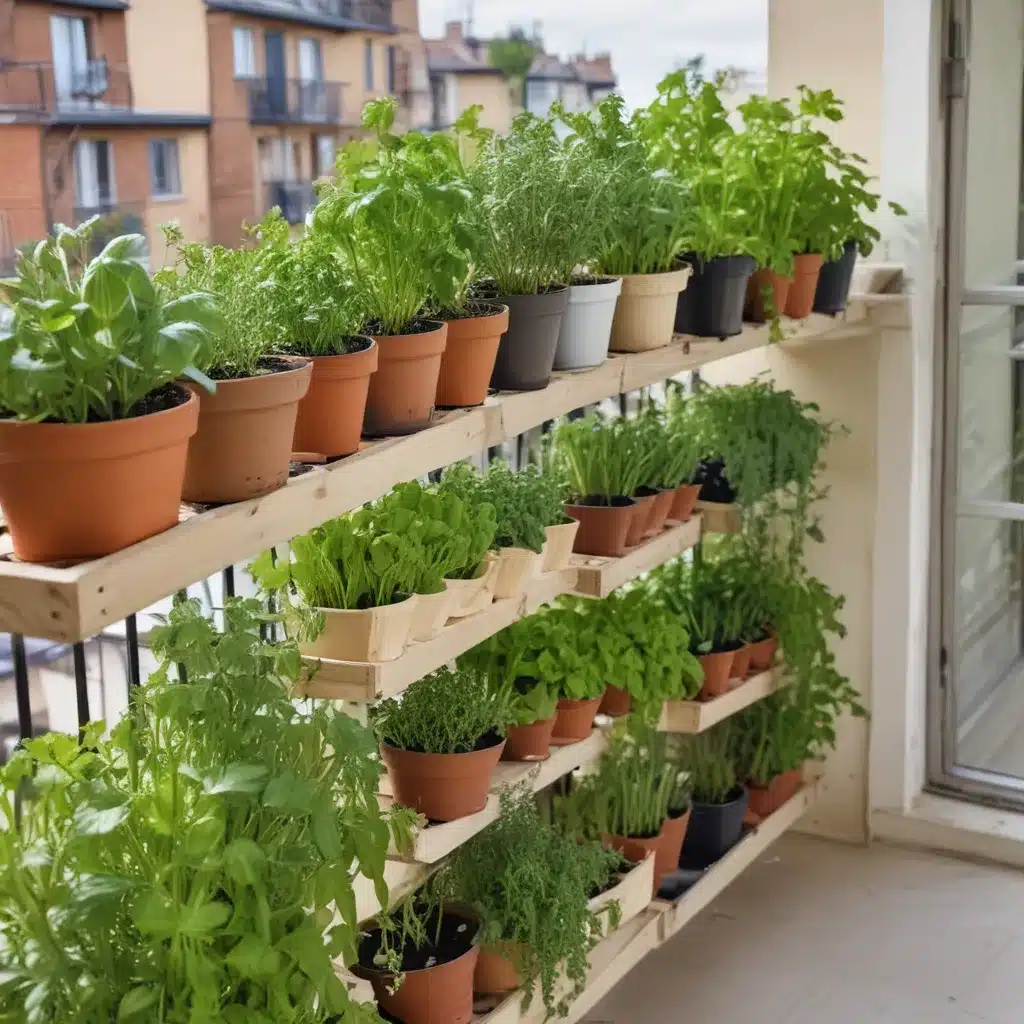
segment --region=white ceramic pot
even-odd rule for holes
[[[615,309],[622,286],[622,278],[615,278],[602,283],[570,286],[567,307],[562,320],[554,364],[555,370],[575,370],[599,365],[607,358]]]
[[[494,585],[494,599],[518,598],[525,594],[528,586],[537,573],[542,557],[542,553],[519,547],[500,548],[496,553],[498,562]]]
[[[677,270],[654,274],[630,275],[623,278],[622,291],[616,306],[611,336],[610,350],[620,352],[641,352],[666,346],[672,341],[679,293],[685,288],[693,267],[687,265]]]
[[[542,557],[541,572],[559,571],[568,568],[573,550],[575,540],[579,527],[579,520],[572,520],[568,523],[546,527],[546,539]]]
[[[325,629],[315,641],[301,644],[302,653],[307,656],[354,662],[379,662],[395,660],[403,654],[410,639],[418,599],[415,595],[395,604],[365,609],[342,610],[322,608],[325,619]]]

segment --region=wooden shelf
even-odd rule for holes
[[[706,701],[666,701],[658,727],[662,732],[693,734],[702,732],[750,705],[766,698],[786,685],[787,679],[784,674],[783,667],[779,666],[751,677],[722,696]]]
[[[66,569],[0,561],[0,629],[61,642],[76,642],[232,564],[239,563],[385,493],[397,483],[416,478],[511,439],[526,430],[576,408],[692,370],[704,364],[768,344],[768,328],[748,325],[740,336],[721,342],[680,337],[667,347],[649,352],[615,356],[595,369],[556,375],[549,387],[537,392],[496,394],[482,407],[436,415],[434,425],[418,434],[371,443],[354,456],[295,475],[285,487],[260,498],[210,509],[183,506],[180,525],[115,554]],[[784,330],[791,341],[870,333],[865,302],[854,300],[842,319],[814,315],[801,322],[784,321]]]

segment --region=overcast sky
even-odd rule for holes
[[[475,33],[483,37],[506,32],[510,25],[529,27],[539,19],[546,50],[564,55],[585,50],[589,53],[610,49],[623,94],[631,106],[648,103],[653,97],[657,81],[680,62],[695,54],[704,53],[711,68],[733,65],[763,72],[767,62],[767,0],[473,0]],[[442,35],[445,20],[464,19],[468,0],[419,0],[422,33],[430,38]]]

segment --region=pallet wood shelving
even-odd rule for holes
[[[692,734],[702,732],[750,705],[769,696],[786,684],[787,680],[782,665],[749,678],[721,696],[708,701],[666,701],[658,727],[663,732]]]

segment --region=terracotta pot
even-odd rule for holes
[[[660,888],[665,872],[658,869],[658,854],[664,843],[664,833],[662,829],[657,836],[640,838],[602,834],[601,839],[604,844],[616,850],[626,859],[633,863],[641,863],[649,853],[653,853],[655,857],[654,877],[651,896],[655,896]],[[663,854],[662,859],[662,866],[665,862]]]
[[[562,320],[568,301],[568,288],[563,285],[553,285],[545,292],[537,294],[502,296],[495,300],[509,307],[509,326],[499,346],[490,383],[492,389],[516,391],[538,390],[547,386],[550,381]]]
[[[310,385],[305,397],[299,403],[292,448],[294,452],[321,454],[329,458],[348,455],[358,451],[371,375],[377,370],[379,349],[371,338],[346,339],[363,344],[363,348],[343,354],[313,357]]]
[[[570,562],[579,526],[579,521],[574,519],[570,523],[548,526],[545,530],[546,540],[543,551],[541,566],[541,572],[559,571],[569,567]]]
[[[373,336],[379,348],[378,370],[370,379],[363,433],[369,436],[403,435],[416,432],[430,425],[442,358],[446,345],[448,325],[440,321],[424,321],[432,327],[424,332],[386,336]]]
[[[107,555],[177,525],[189,439],[197,430],[200,402],[190,393],[185,400],[170,409],[129,419],[88,424],[28,423],[0,419],[0,500],[16,558],[26,562],[70,562]]]
[[[489,747],[467,753],[451,754],[431,754],[402,750],[383,743],[380,747],[381,756],[389,775],[395,800],[434,821],[447,822],[481,811],[485,807],[495,767],[502,755],[506,742],[502,741]]]
[[[496,553],[497,559],[497,567],[494,579],[494,599],[519,598],[524,594],[537,573],[542,558],[542,554],[525,548],[512,547],[499,549]]]
[[[495,946],[481,946],[474,973],[473,988],[475,993],[483,995],[501,994],[514,991],[523,986],[523,980],[519,974],[511,957],[517,947],[525,947],[518,943],[505,943]]]
[[[553,731],[552,740],[553,745],[566,745],[584,740],[590,736],[602,698],[580,700],[558,699],[556,720]]]
[[[416,606],[413,616],[411,639],[420,642],[430,640],[439,635],[449,618],[456,594],[446,587],[443,592],[426,595],[416,595]]]
[[[757,323],[764,323],[770,317],[764,294],[766,288],[772,289],[774,310],[779,316],[783,313],[793,279],[787,276],[783,276],[767,269],[759,269],[750,278],[747,288],[747,302],[744,312],[744,319]]]
[[[631,708],[631,696],[627,690],[610,685],[606,688],[599,707],[599,713],[614,717],[623,717],[629,713]]]
[[[698,695],[698,700],[705,700],[724,695],[730,688],[729,680],[735,653],[734,651],[723,651],[700,655],[699,659],[704,673],[704,683]]]
[[[676,489],[662,489],[655,494],[649,506],[649,514],[644,537],[648,539],[658,536],[664,528],[675,499]]]
[[[299,644],[304,655],[341,661],[364,662],[382,662],[395,660],[403,654],[411,636],[419,597],[414,595],[394,604],[365,609],[319,609],[325,616],[325,629],[315,641]]]
[[[754,672],[763,672],[768,670],[772,667],[778,645],[777,635],[773,634],[760,641],[750,644],[750,669]]]
[[[628,352],[640,352],[666,346],[672,341],[678,295],[686,286],[692,270],[691,266],[685,265],[678,269],[662,273],[623,276],[621,289],[613,320],[610,347],[611,351]]]
[[[201,503],[223,503],[240,501],[260,496],[283,486],[288,478],[298,405],[308,389],[312,373],[312,361],[295,357],[274,357],[275,364],[291,364],[290,369],[255,377],[218,381],[216,394],[211,394],[192,382],[185,383],[200,399],[198,430],[190,442],[183,491],[183,500]]]
[[[759,786],[752,782],[748,782],[749,801],[748,808],[761,819],[767,817],[796,795],[803,783],[803,768],[801,767],[776,776],[765,786]]]
[[[477,576],[467,580],[445,578],[445,587],[453,594],[448,616],[453,619],[467,617],[488,608],[493,601],[495,580],[498,562],[492,553],[488,553]]]
[[[655,872],[663,877],[678,868],[681,851],[684,843],[692,809],[688,807],[685,812],[677,817],[668,817],[662,825],[661,834],[662,843],[656,850]]]
[[[542,761],[549,758],[552,736],[556,721],[556,715],[526,725],[509,726],[507,733],[505,749],[502,755],[503,761]]]
[[[481,405],[486,399],[501,337],[507,331],[509,322],[509,308],[502,304],[486,304],[488,311],[482,315],[448,320],[447,344],[442,357],[435,401],[438,406],[463,407]]]
[[[675,491],[668,518],[677,522],[685,522],[692,518],[693,512],[701,490],[701,484],[681,484]]]
[[[734,657],[730,672],[730,677],[736,684],[744,681],[749,677],[750,671],[751,651],[752,645],[745,644],[734,652]]]
[[[573,549],[575,553],[606,557],[620,557],[626,552],[626,538],[635,514],[635,504],[632,498],[613,497],[611,506],[585,503],[564,505],[564,510],[567,515],[580,522]]]
[[[634,515],[630,522],[629,528],[626,536],[625,545],[627,549],[639,545],[644,539],[648,523],[651,517],[652,508],[656,495],[655,493],[633,494],[634,508]]]
[[[819,253],[797,255],[794,259],[794,267],[793,282],[789,290],[784,308],[785,315],[795,319],[807,318],[812,312],[820,272],[823,262],[823,255]]]

